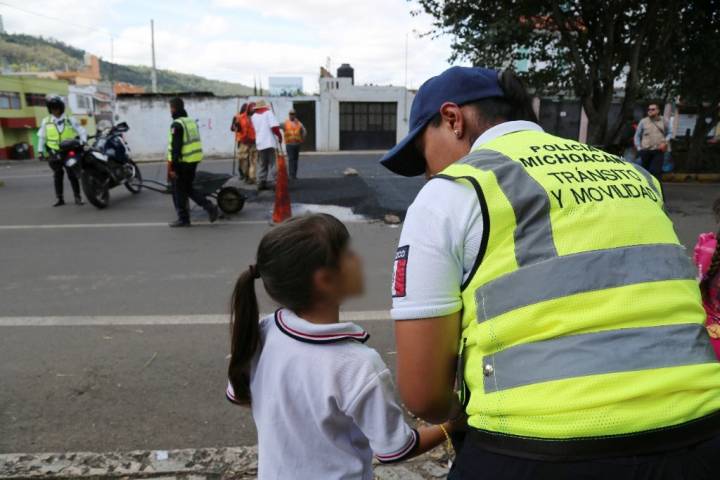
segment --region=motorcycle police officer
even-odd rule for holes
[[[47,158],[49,165],[53,172],[55,193],[57,200],[53,206],[56,207],[64,205],[63,185],[64,171],[66,171],[72,188],[76,205],[83,205],[81,195],[79,181],[74,172],[64,165],[64,161],[59,154],[60,143],[65,140],[69,140],[79,137],[81,142],[85,143],[87,139],[87,134],[84,128],[71,116],[65,115],[65,104],[60,96],[54,95],[46,98],[46,105],[50,115],[42,119],[38,134],[38,151],[41,159]]]
[[[193,187],[197,166],[203,158],[202,147],[198,126],[194,119],[190,118],[185,110],[183,100],[177,96],[170,100],[170,109],[173,120],[170,127],[168,140],[167,159],[169,163],[169,176],[173,185],[173,199],[178,218],[169,224],[170,227],[190,227],[189,198],[208,212],[210,222],[216,221],[219,215],[218,208],[202,194]]]
[[[448,478],[455,480],[549,478],[626,479],[717,478],[720,462],[720,368],[704,328],[705,318],[695,271],[664,210],[661,183],[643,169],[592,146],[546,133],[538,124],[528,93],[513,72],[454,66],[421,85],[411,106],[409,135],[381,159],[386,167],[402,176],[426,175],[429,179],[408,210],[394,264],[392,316],[395,320],[398,387],[408,409],[434,424],[467,414],[468,432]]]

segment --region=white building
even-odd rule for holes
[[[294,109],[308,131],[308,136],[305,146],[305,151],[376,150],[387,150],[408,133],[409,109],[415,94],[402,87],[390,86],[355,86],[352,76],[333,76],[321,68],[319,95],[287,97],[274,96],[266,98],[272,105],[277,118],[281,123],[285,120],[290,109]],[[126,121],[130,127],[127,137],[135,157],[141,159],[164,159],[167,146],[168,130],[171,121],[168,106],[171,95],[165,94],[118,95],[115,107],[115,121]],[[243,103],[256,100],[261,97],[216,97],[209,94],[179,94],[184,100],[189,115],[198,121],[205,153],[211,156],[232,156],[234,149],[234,137],[230,129],[232,118]],[[339,70],[340,75],[346,75],[350,66],[344,65]]]

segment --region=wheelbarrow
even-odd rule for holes
[[[216,200],[218,208],[225,214],[234,214],[242,210],[247,197],[237,187],[226,185],[233,175],[203,171],[197,171],[193,184],[193,188],[204,196],[208,196]],[[143,187],[153,191],[165,194],[173,194],[173,189],[172,183],[163,183],[153,180],[142,180]]]

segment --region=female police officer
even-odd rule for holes
[[[547,134],[537,125],[527,92],[512,72],[454,66],[421,86],[411,108],[409,135],[381,160],[387,168],[406,177],[424,173],[429,179],[408,211],[395,260],[392,313],[396,321],[399,390],[407,406],[419,416],[436,423],[466,412],[470,429],[449,478],[678,478],[708,478],[720,450],[720,369],[703,329],[704,315],[692,267],[663,208],[662,186],[645,171],[591,146]],[[458,394],[452,392],[457,370]]]

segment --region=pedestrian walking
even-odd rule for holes
[[[240,112],[233,119],[231,130],[235,132],[235,140],[237,143],[237,155],[239,167],[241,175],[247,184],[254,184],[256,180],[256,166],[257,162],[256,135],[251,119],[254,112],[255,103],[250,102],[243,105]]]
[[[79,181],[73,170],[65,166],[65,159],[60,156],[60,142],[78,137],[83,144],[87,141],[87,134],[84,128],[71,116],[66,115],[64,101],[60,96],[52,95],[47,98],[46,105],[49,115],[42,120],[38,133],[38,152],[41,160],[47,159],[50,167],[53,172],[54,188],[56,199],[54,207],[65,205],[64,196],[64,173],[66,172],[72,189],[76,205],[83,205]]]
[[[538,126],[529,95],[514,72],[455,66],[422,84],[411,106],[409,134],[382,158],[383,165],[404,177],[424,174],[429,178],[407,212],[394,263],[392,289],[396,337],[398,387],[405,405],[417,415],[436,424],[466,412],[469,427],[449,477],[453,480],[557,478],[612,479],[716,478],[720,465],[720,367],[709,341],[695,271],[665,212],[661,183],[645,170],[587,144],[551,135]]]
[[[708,232],[700,235],[694,249],[693,259],[697,267],[704,307],[707,316],[706,327],[710,336],[716,355],[720,360],[720,241],[720,230],[716,232]],[[716,199],[713,208],[716,219],[720,223],[720,199]]]
[[[400,461],[420,454],[442,443],[455,426],[452,422],[414,430],[407,424],[395,399],[391,373],[376,351],[364,344],[370,336],[363,328],[353,323],[339,322],[340,307],[347,299],[361,294],[364,289],[361,260],[351,247],[349,233],[340,221],[329,215],[318,214],[292,218],[266,233],[259,245],[255,263],[240,275],[233,294],[232,311],[231,353],[226,394],[230,402],[251,407],[258,434],[258,479],[373,479],[372,456],[384,463]],[[282,308],[259,321],[255,283],[260,278],[269,295]]]
[[[307,132],[304,126],[297,117],[295,110],[290,110],[287,118],[282,126],[288,159],[289,178],[294,181],[297,177],[300,150],[301,146],[305,139]]]
[[[167,156],[170,170],[169,174],[173,188],[173,199],[178,219],[168,225],[172,227],[190,227],[189,198],[208,212],[210,222],[216,221],[219,215],[218,208],[206,196],[194,189],[193,184],[197,168],[203,157],[201,139],[196,121],[187,115],[182,98],[176,97],[171,99],[169,104],[171,115],[173,120],[170,127]]]
[[[258,154],[258,162],[257,175],[258,191],[267,189],[269,177],[274,183],[276,174],[275,167],[276,149],[280,148],[282,141],[282,136],[280,131],[279,124],[267,101],[260,99],[255,104],[254,113],[251,118],[256,137],[255,141]]]
[[[649,103],[647,110],[647,116],[640,121],[637,127],[634,138],[634,143],[640,157],[642,166],[657,178],[661,180],[663,169],[664,159],[672,133],[669,126],[660,113],[660,105],[657,103]]]

